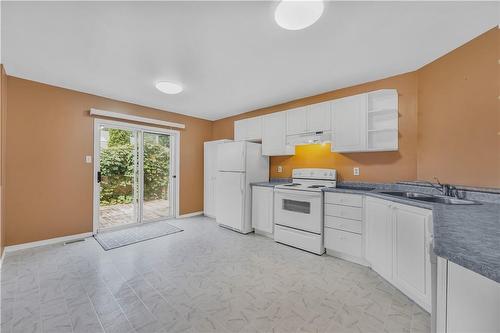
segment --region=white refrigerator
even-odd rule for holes
[[[243,141],[237,141],[235,142],[222,143],[218,145],[217,164],[218,175],[216,182],[216,220],[219,225],[245,234],[252,232],[251,217],[251,193],[250,182],[268,181],[269,177],[269,158],[262,155],[261,144]]]

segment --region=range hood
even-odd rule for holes
[[[310,132],[293,135],[288,135],[286,138],[286,144],[290,146],[302,145],[315,144],[320,144],[328,142],[331,142],[331,131],[320,131],[318,132]]]

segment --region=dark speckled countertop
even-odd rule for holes
[[[395,184],[378,184],[376,189],[370,191],[362,190],[327,188],[324,192],[337,192],[361,194],[428,209],[433,211],[433,227],[434,241],[433,246],[435,254],[500,283],[500,202],[494,202],[498,199],[487,202],[480,201],[481,205],[450,205],[424,202],[382,194],[380,190],[409,190],[407,186]],[[425,191],[418,191],[429,193],[429,188]]]
[[[288,183],[292,180],[288,179],[270,179],[272,180],[265,182],[267,181],[259,182],[254,182],[249,185],[253,186],[270,187],[274,187],[277,185]]]
[[[338,185],[346,184],[355,187],[373,187],[373,190],[359,189],[325,188],[324,192],[337,192],[359,194],[375,197],[432,210],[433,214],[433,233],[434,239],[433,246],[435,254],[500,283],[500,194],[498,189],[465,188],[469,192],[463,192],[467,199],[479,201],[481,205],[450,205],[418,201],[379,193],[383,191],[410,191],[437,194],[431,187],[413,182],[405,182],[393,184],[371,183],[339,183]],[[291,181],[290,179],[273,179],[268,182],[253,183],[252,186],[262,186],[271,187]]]

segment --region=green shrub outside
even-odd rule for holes
[[[108,147],[101,149],[101,153],[100,168],[102,177],[100,199],[101,205],[127,204],[132,202],[134,189],[134,147],[130,142],[130,132],[117,129],[109,129],[109,136]],[[169,175],[169,140],[168,136],[159,136],[159,142],[155,142],[156,136],[146,133],[144,136],[144,200],[151,200],[167,198]]]

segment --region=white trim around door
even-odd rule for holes
[[[150,133],[167,134],[173,137],[174,141],[173,153],[175,162],[172,166],[174,170],[172,179],[174,184],[173,193],[174,193],[173,202],[173,207],[174,211],[172,216],[179,217],[180,179],[180,132],[176,130],[134,124],[125,122],[95,118],[94,120],[93,147],[94,151],[93,152],[93,234],[96,234],[98,229],[99,213],[99,185],[97,181],[97,173],[99,170],[100,131],[98,127],[103,126],[122,129],[133,130]]]

